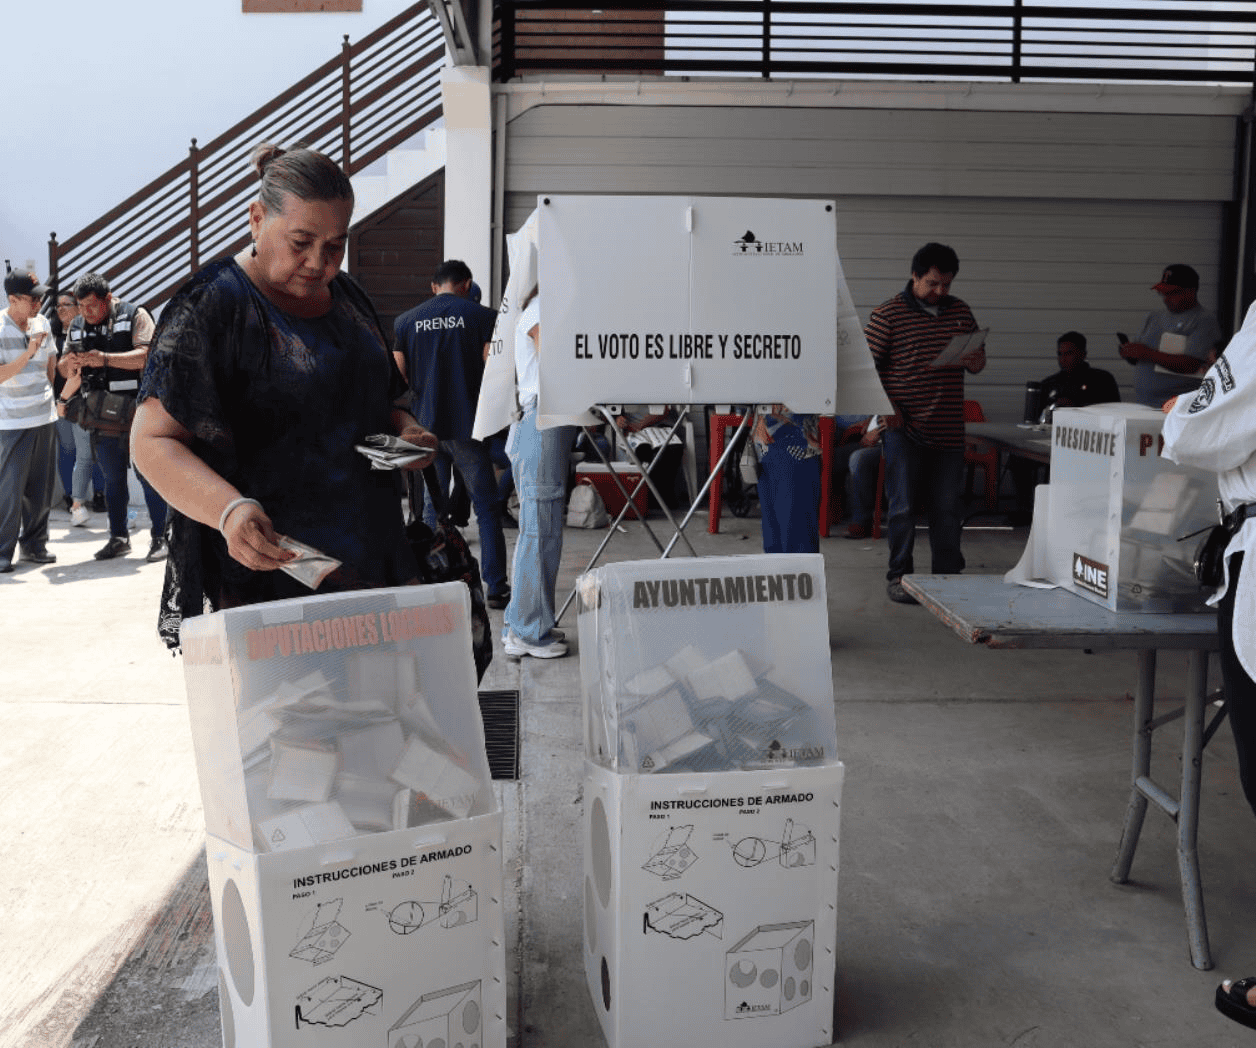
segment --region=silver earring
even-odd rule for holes
[[[257,250],[256,241],[255,238],[252,242],[251,251],[251,257],[257,257]]]

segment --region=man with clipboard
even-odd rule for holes
[[[980,331],[968,305],[948,292],[960,265],[956,253],[947,245],[928,243],[913,256],[910,280],[901,292],[872,312],[864,332],[884,389],[896,412],[886,419],[884,445],[890,555],[887,573],[887,596],[898,603],[917,603],[902,587],[900,576],[914,572],[915,506],[924,506],[928,515],[933,574],[959,573],[964,567],[961,544],[964,461],[964,373],[980,373],[986,362],[984,343],[988,329]]]

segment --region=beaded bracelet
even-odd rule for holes
[[[261,504],[258,500],[247,497],[237,497],[228,503],[221,514],[218,526],[219,533],[223,532],[226,522],[231,513],[241,505],[250,504],[257,506],[261,509]]]

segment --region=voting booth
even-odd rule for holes
[[[1217,523],[1217,487],[1214,473],[1178,465],[1161,456],[1163,413],[1141,405],[1113,403],[1083,408],[1059,408],[1053,413],[1050,486],[1037,503],[1031,541],[1035,575],[1114,611],[1181,612],[1202,609],[1208,593],[1195,578],[1192,559],[1204,535],[1178,540]]]
[[[206,819],[208,868],[218,957],[224,1042],[229,1046],[354,1046],[370,1042],[397,1048],[434,1043],[439,1029],[451,1044],[505,1045],[505,1002],[500,815],[492,791],[470,647],[470,595],[462,582],[334,594],[240,607],[184,620],[181,636],[193,740]]]
[[[834,1000],[838,834],[843,768],[837,755],[823,560],[820,555],[764,555],[616,563],[588,572],[578,580],[578,614],[585,734],[584,955],[588,988],[610,1048],[719,1045],[807,1048],[831,1043]]]

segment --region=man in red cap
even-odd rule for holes
[[[1217,319],[1197,301],[1199,277],[1195,269],[1186,264],[1173,264],[1166,267],[1159,282],[1151,288],[1162,296],[1164,308],[1149,314],[1137,339],[1121,343],[1120,355],[1137,367],[1135,397],[1138,403],[1158,408],[1171,398],[1196,389],[1213,353],[1221,348],[1223,337]]]

